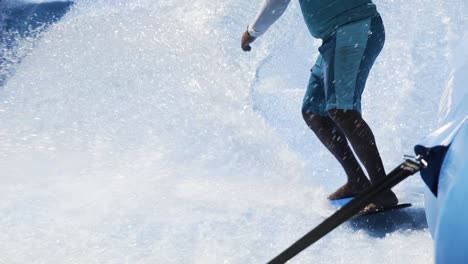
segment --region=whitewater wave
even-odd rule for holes
[[[0,244],[2,259],[10,263],[185,263],[260,263],[266,261],[330,214],[335,209],[325,202],[326,193],[344,181],[344,175],[332,158],[305,127],[299,113],[301,97],[319,42],[309,39],[296,3],[270,32],[256,42],[252,54],[240,53],[239,37],[258,7],[245,1],[79,1],[61,21],[51,27],[0,93],[0,136],[0,163],[3,169],[0,186],[4,198],[0,204]],[[435,122],[426,122],[437,111],[432,106],[447,80],[443,63],[434,65],[431,60],[444,60],[444,54],[434,50],[435,45],[445,47],[445,9],[438,10],[436,15],[427,16],[434,7],[401,1],[377,1],[387,26],[388,43],[368,83],[368,88],[364,97],[365,115],[375,130],[387,166],[391,167]],[[297,258],[298,263],[401,263],[411,257],[417,263],[429,263],[433,258],[430,236],[424,225],[401,225],[392,233],[378,235],[345,225]],[[400,197],[416,204],[413,215],[420,220],[423,184],[415,179],[399,189]]]

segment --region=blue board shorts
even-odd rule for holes
[[[385,40],[385,31],[382,20],[380,16],[376,16],[346,24],[336,29],[336,33],[324,40],[322,46],[319,48],[320,54],[315,64],[311,70],[311,74],[306,93],[304,97],[302,111],[305,113],[312,113],[320,115],[327,115],[327,111],[334,109],[354,110],[361,113],[361,98],[369,72],[377,57],[383,48]]]

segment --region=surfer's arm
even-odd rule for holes
[[[265,0],[262,6],[253,23],[249,25],[247,30],[249,35],[256,38],[260,36],[267,31],[270,26],[283,14],[291,0]]]

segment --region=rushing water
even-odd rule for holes
[[[0,263],[264,263],[331,214],[336,209],[327,203],[325,196],[344,182],[344,173],[303,123],[299,110],[309,72],[320,44],[308,35],[296,1],[269,32],[254,43],[252,53],[240,51],[240,35],[253,17],[259,4],[244,0],[226,1],[78,0],[72,10],[41,37],[0,92],[0,193]],[[387,43],[372,72],[363,99],[364,116],[374,130],[387,170],[398,164],[402,154],[411,153],[413,145],[434,127],[440,95],[448,80],[448,28],[457,22],[453,6],[462,5],[463,0],[453,0],[449,10],[442,0],[406,1],[402,0],[376,0],[387,29]],[[401,200],[414,204],[391,227],[370,229],[359,223],[345,224],[295,259],[293,263],[430,263],[433,259],[433,244],[424,219],[423,182],[416,176],[395,189]]]

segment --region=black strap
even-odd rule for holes
[[[285,263],[343,223],[367,206],[370,202],[376,198],[382,193],[392,188],[405,179],[419,171],[424,166],[420,163],[407,159],[384,178],[380,180],[368,188],[345,205],[300,239],[272,260],[267,263],[270,264],[281,264]]]

